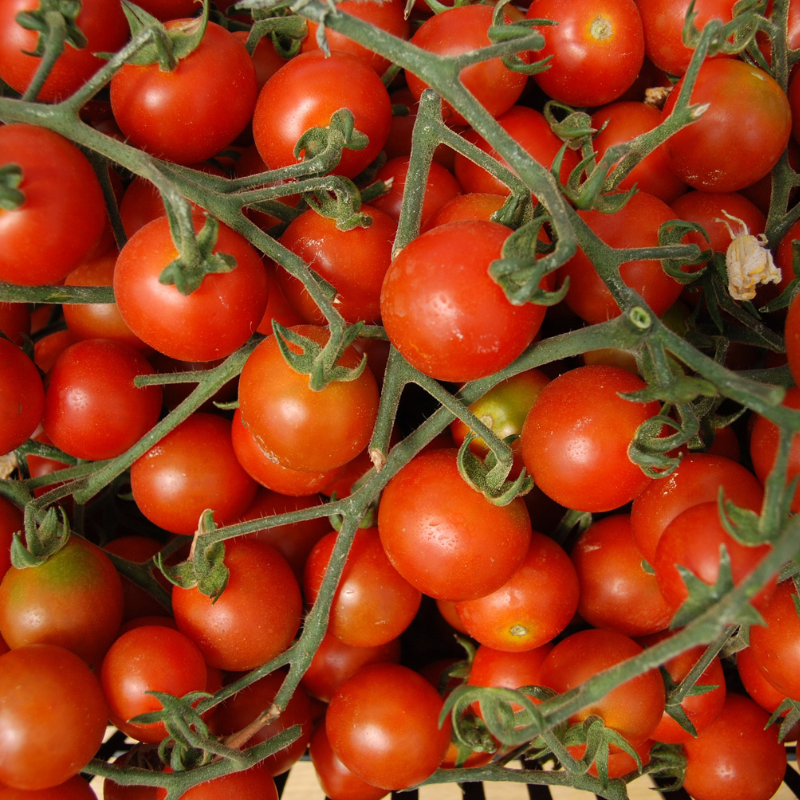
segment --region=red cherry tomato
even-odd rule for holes
[[[41,420],[44,408],[45,395],[42,380],[35,365],[19,346],[0,336],[0,454],[5,454],[17,448],[31,437]]]

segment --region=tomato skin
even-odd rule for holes
[[[247,671],[265,663],[285,650],[291,643],[299,627],[302,613],[302,600],[299,586],[289,564],[274,548],[262,542],[244,539],[226,541],[225,564],[229,571],[229,581],[222,595],[214,602],[196,587],[188,589],[173,587],[173,610],[179,629],[196,643],[209,665],[230,671]]]
[[[309,376],[298,373],[285,362],[274,335],[263,340],[249,357],[240,375],[239,396],[242,422],[258,444],[284,466],[298,471],[321,472],[343,466],[367,446],[377,414],[379,395],[374,376],[368,367],[353,381],[333,381],[320,391],[312,391],[309,385]],[[317,344],[324,345],[330,335],[327,328],[302,325],[293,327],[292,331],[309,338]],[[361,356],[350,346],[336,364],[351,369],[360,364]],[[290,349],[299,353],[297,346],[287,342]]]
[[[161,353],[182,361],[207,361],[229,355],[245,343],[255,331],[263,315],[268,300],[268,283],[260,256],[244,237],[220,222],[215,252],[229,254],[235,258],[237,265],[231,272],[206,275],[199,288],[187,296],[181,294],[174,285],[159,283],[159,276],[165,267],[178,256],[166,217],[161,217],[144,226],[131,237],[121,251],[115,267],[113,286],[116,302],[124,320],[138,337]],[[195,232],[199,232],[205,220],[201,215],[194,215]]]
[[[158,422],[162,403],[161,386],[135,387],[134,380],[137,376],[154,374],[154,370],[141,353],[124,343],[101,339],[89,339],[72,345],[61,353],[49,373],[42,424],[47,434],[55,445],[69,454],[81,459],[96,460],[115,458],[132,446]]]
[[[378,663],[363,667],[337,690],[328,707],[325,724],[331,748],[344,765],[364,781],[380,788],[393,791],[412,787],[427,779],[439,766],[449,746],[452,729],[448,718],[440,729],[437,722],[444,701],[424,677],[406,667],[394,664]]]
[[[411,365],[437,380],[464,382],[484,377],[512,363],[530,344],[538,332],[545,314],[545,307],[528,303],[521,306],[512,305],[499,285],[487,273],[490,264],[501,256],[502,247],[512,231],[499,223],[479,221],[460,221],[433,228],[410,242],[394,260],[387,273],[381,294],[381,315],[389,339]]]
[[[281,237],[280,243],[305,260],[313,271],[333,285],[337,292],[335,306],[348,324],[363,321],[367,324],[377,324],[380,319],[380,293],[384,276],[390,264],[392,247],[397,230],[396,222],[381,210],[364,205],[360,212],[370,216],[372,221],[368,228],[359,227],[346,231],[338,230],[335,219],[325,218],[313,209],[309,209],[291,222]],[[284,294],[306,322],[318,325],[326,325],[326,319],[301,282],[283,269],[278,269],[277,277]]]
[[[492,22],[493,8],[486,6],[464,6],[445,10],[426,20],[411,38],[411,43],[423,49],[441,56],[454,56],[490,45],[490,40],[487,31]],[[460,71],[459,78],[468,91],[472,93],[493,117],[497,117],[509,109],[519,98],[527,84],[527,76],[508,69],[498,57],[470,65]],[[443,104],[443,118],[449,125],[467,125],[467,120],[445,100]],[[422,93],[429,86],[408,70],[406,76],[408,86],[418,103]],[[526,63],[530,63],[530,54],[523,52],[516,54]],[[506,23],[510,21],[509,14],[504,14]]]
[[[571,622],[578,607],[579,590],[578,577],[567,553],[553,540],[537,532],[533,532],[530,547],[523,563],[503,586],[485,597],[456,603],[457,614],[469,634],[479,642],[495,649],[516,652],[534,649],[553,639]]]
[[[635,541],[644,558],[652,565],[654,561],[658,542],[668,524],[682,511],[696,504],[717,499],[719,490],[723,489],[725,497],[739,506],[756,512],[760,511],[763,499],[763,489],[753,473],[730,459],[710,454],[691,453],[684,456],[676,469],[668,476],[654,481],[634,499],[631,511],[631,523]]]
[[[97,800],[97,796],[88,783],[80,775],[76,775],[64,782],[52,787],[36,790],[15,789],[11,787],[0,785],[0,800]]]
[[[4,497],[0,497],[0,581],[11,566],[10,549],[14,533],[24,531],[24,512]]]
[[[207,670],[200,651],[188,637],[173,628],[157,625],[146,625],[134,628],[121,635],[113,644],[103,660],[100,670],[100,679],[108,702],[111,721],[128,735],[140,741],[152,743],[160,742],[168,734],[163,723],[136,723],[127,721],[140,714],[162,709],[160,701],[148,693],[154,691],[166,692],[180,697],[193,691],[204,691],[207,683]]]
[[[30,309],[27,303],[0,302],[0,329],[15,345],[22,346],[24,342],[23,336],[30,336],[31,330],[31,314]]]
[[[238,463],[231,442],[231,423],[222,417],[202,412],[196,412],[164,437],[131,466],[131,486],[135,502],[144,515],[158,526],[174,533],[189,535],[196,531],[201,514],[207,509],[213,509],[215,522],[219,525],[234,522],[250,506],[257,492],[257,484]]]
[[[11,124],[0,127],[0,165],[17,164],[22,168],[23,176],[18,188],[25,196],[25,202],[15,210],[0,210],[0,280],[19,285],[31,286],[60,283],[79,264],[95,245],[102,234],[106,218],[105,204],[98,179],[88,159],[69,141],[55,132],[29,124]]]
[[[457,468],[457,450],[440,448],[419,454],[397,473],[384,490],[378,510],[378,525],[381,541],[389,559],[401,575],[425,594],[435,599],[468,600],[484,596],[500,588],[522,564],[529,547],[531,536],[530,519],[523,501],[519,497],[503,507],[493,505],[464,481]]]
[[[383,662],[400,663],[400,639],[394,639],[384,644],[371,647],[355,647],[344,643],[327,630],[302,680],[302,684],[309,695],[325,703],[329,703],[333,695],[340,686],[366,664]]]
[[[683,128],[667,140],[665,144],[672,170],[693,188],[718,192],[733,192],[748,186],[767,174],[777,162],[787,145],[791,132],[792,118],[789,102],[784,92],[772,77],[758,68],[737,60],[725,58],[709,60],[701,65],[690,99],[691,104],[711,104],[699,120]],[[678,83],[669,96],[662,111],[662,120],[672,112],[682,84]]]
[[[253,112],[258,91],[254,64],[242,42],[230,32],[213,22],[208,22],[202,41],[190,55],[180,60],[174,70],[165,73],[157,64],[143,65],[124,64],[110,82],[110,97],[115,120],[126,137],[133,145],[154,155],[179,164],[194,164],[212,157],[233,141],[245,127]],[[198,19],[173,19],[164,24],[168,30],[188,29],[199,25]]]
[[[667,627],[674,613],[662,595],[655,576],[646,572],[642,566],[642,555],[634,541],[629,514],[616,514],[597,521],[582,533],[571,552],[580,587],[579,614],[594,627],[612,629],[631,637],[655,633]]]
[[[582,366],[564,373],[545,386],[528,414],[522,430],[522,455],[526,467],[542,491],[563,506],[585,511],[608,511],[618,508],[636,497],[652,481],[628,457],[627,450],[637,428],[660,409],[657,403],[634,403],[618,397],[618,393],[644,389],[645,383],[618,366]]]
[[[332,174],[353,178],[365,169],[379,154],[388,135],[391,119],[391,106],[388,93],[374,70],[362,61],[345,53],[334,52],[327,59],[321,51],[300,54],[289,61],[270,78],[260,92],[253,115],[253,137],[259,153],[270,169],[277,169],[298,163],[293,151],[297,142],[305,132],[314,127],[327,127],[334,112],[346,107],[354,114],[355,128],[369,138],[369,145],[363,150],[345,149],[339,164],[332,170]]]
[[[245,770],[218,777],[195,786],[181,795],[181,800],[222,800],[233,797],[239,800],[278,800],[278,793],[273,779],[268,770],[260,764],[256,765]],[[165,800],[167,793],[165,788],[158,788],[156,795],[156,800]],[[172,771],[169,767],[165,767],[164,772]]]
[[[622,209],[612,214],[606,214],[595,210],[578,212],[579,216],[602,241],[613,248],[654,247],[658,245],[658,230],[663,223],[675,218],[675,214],[664,202],[653,196],[640,191],[628,201]],[[565,299],[568,306],[586,322],[595,323],[618,316],[621,312],[611,293],[582,249],[579,248],[575,255],[557,271],[562,279],[569,277],[570,285]],[[670,308],[681,293],[682,285],[665,273],[658,260],[635,260],[620,264],[620,276],[625,284],[640,294],[656,315],[660,316]]]
[[[771,599],[761,610],[766,625],[753,625],[751,629],[750,650],[753,660],[766,680],[784,695],[794,699],[800,699],[800,674],[797,669],[800,664],[800,621],[795,610],[794,597],[796,592],[790,579],[778,585]]]
[[[635,82],[644,61],[644,37],[641,20],[635,3],[631,0],[573,3],[568,0],[533,0],[526,13],[526,19],[552,19],[558,24],[538,29],[545,38],[544,48],[535,54],[537,60],[552,56],[549,68],[534,75],[534,79],[543,91],[556,101],[574,106],[600,106],[616,100]]]
[[[795,383],[800,377],[800,303],[796,296],[789,307],[786,318],[784,331],[786,346],[786,355],[789,368]]]
[[[45,393],[41,377],[34,364],[21,348],[0,336],[0,454],[5,454],[17,448],[30,438],[40,421],[44,410]]]
[[[87,39],[86,47],[79,49],[67,44],[37,96],[38,101],[51,102],[64,99],[75,92],[106,62],[94,54],[101,52],[115,52],[123,46],[129,35],[129,28],[119,0],[83,0],[75,22]],[[0,78],[17,91],[23,94],[41,63],[41,58],[29,55],[36,47],[38,32],[24,28],[15,21],[19,13],[35,10],[39,7],[38,0],[6,0],[0,8]]]
[[[709,728],[697,738],[683,744],[687,757],[687,764],[683,787],[696,800],[768,800],[774,796],[782,783],[786,768],[786,750],[778,740],[778,727],[774,725],[764,729],[770,716],[748,697],[730,692],[727,696],[723,710]]]
[[[104,737],[107,721],[107,706],[98,680],[81,659],[71,652],[52,644],[37,644],[18,647],[0,656],[0,781],[10,787],[23,790],[39,790],[57,786],[79,773],[95,754]]]
[[[328,630],[345,644],[358,647],[371,647],[386,644],[400,635],[408,627],[418,611],[421,601],[421,592],[407,581],[390,562],[382,546],[377,528],[358,529],[352,544],[333,600]],[[306,563],[303,584],[303,593],[308,605],[312,605],[316,600],[336,542],[337,534],[334,530],[316,544]]]
[[[57,645],[75,653],[90,665],[96,662],[113,642],[122,620],[123,612],[123,593],[120,577],[110,560],[98,547],[83,539],[71,537],[66,545],[40,565],[25,569],[9,568],[0,584],[0,633],[11,648],[41,643]]]
[[[422,233],[445,223],[472,219],[490,221],[493,214],[500,210],[506,199],[503,195],[475,192],[468,192],[453,198],[446,203],[437,211],[429,217],[421,229]]]
[[[718,578],[720,562],[720,547],[724,544],[728,552],[734,585],[739,585],[772,549],[770,544],[751,546],[742,545],[726,532],[719,517],[717,501],[694,505],[678,514],[665,529],[659,541],[653,564],[661,591],[668,603],[676,610],[687,598],[688,591],[676,565],[684,566],[707,584],[713,585]],[[752,599],[753,605],[760,609],[766,604],[776,587],[776,576],[771,579]]]
[[[541,667],[541,683],[560,693],[573,689],[598,673],[642,652],[643,648],[626,635],[602,629],[589,629],[572,634],[554,646]],[[651,737],[662,718],[665,705],[665,689],[660,673],[656,668],[638,676],[615,688],[603,698],[578,711],[569,718],[573,725],[594,714],[600,716],[608,727],[615,729],[634,745]]]

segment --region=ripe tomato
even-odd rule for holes
[[[564,373],[545,386],[528,414],[522,430],[522,455],[526,467],[542,491],[563,506],[584,511],[608,511],[618,508],[636,497],[652,481],[628,458],[628,449],[637,428],[660,409],[657,403],[635,403],[619,397],[619,393],[641,390],[645,385],[643,381],[620,367],[598,366],[579,367]]]
[[[580,586],[580,597],[578,608],[581,617],[594,627],[611,629],[632,637],[655,633],[667,628],[674,612],[662,596],[655,576],[642,568],[642,553],[635,543],[631,527],[630,516],[626,514],[617,514],[597,521],[581,534],[571,553]]]
[[[440,729],[438,720],[444,700],[425,678],[407,667],[395,664],[379,663],[364,666],[337,690],[328,707],[325,724],[332,750],[345,766],[367,783],[383,789],[395,791],[415,786],[428,778],[439,766],[449,746],[452,729],[448,718]]]
[[[11,565],[10,556],[10,548],[14,533],[22,531],[24,527],[24,518],[23,511],[5,498],[0,497],[0,582]]]
[[[161,217],[148,224],[131,237],[121,251],[114,271],[114,294],[121,316],[137,336],[156,350],[177,359],[187,361],[207,361],[229,355],[245,343],[255,331],[266,308],[268,288],[266,275],[259,254],[242,236],[221,223],[214,252],[228,254],[236,260],[236,267],[230,272],[207,274],[198,289],[187,295],[182,295],[174,285],[161,283],[159,277],[166,266],[178,257],[178,251],[172,239],[167,218]],[[204,222],[203,216],[194,215],[195,232],[200,230]]]
[[[701,66],[689,100],[693,104],[710,104],[699,120],[683,128],[667,140],[665,144],[672,170],[693,188],[718,192],[731,192],[748,186],[767,174],[777,162],[787,145],[791,133],[792,117],[788,99],[776,81],[768,73],[742,61],[726,58],[706,61]],[[662,112],[662,120],[671,113],[682,85],[680,81],[669,96]]]
[[[237,520],[251,504],[257,491],[257,484],[242,468],[236,458],[231,441],[231,423],[222,417],[202,412],[195,412],[134,463],[131,468],[131,487],[135,502],[144,515],[162,529],[191,536],[197,528],[200,517],[206,509],[212,509],[217,525],[228,524]]]
[[[578,607],[579,590],[578,577],[568,555],[558,543],[538,532],[533,532],[528,552],[522,564],[505,584],[495,591],[483,597],[456,603],[456,611],[467,632],[480,643],[495,649],[517,652],[534,649],[553,639],[571,622]]]
[[[368,146],[362,150],[344,149],[339,165],[332,170],[333,174],[353,178],[365,169],[379,154],[388,135],[391,118],[391,106],[386,88],[372,68],[363,61],[348,54],[335,52],[328,58],[320,50],[302,54],[290,60],[269,79],[260,92],[253,115],[253,138],[261,156],[270,169],[279,169],[296,163],[300,158],[293,153],[298,140],[311,128],[329,126],[333,113],[343,108],[349,109],[354,117],[354,127],[369,138]]]
[[[796,699],[800,699],[800,674],[797,669],[800,660],[800,622],[795,607],[796,592],[790,579],[778,585],[773,596],[761,610],[765,625],[753,625],[750,630],[750,651],[754,661],[767,681],[784,695]]]
[[[431,215],[421,229],[422,232],[446,223],[465,220],[479,220],[492,221],[491,216],[502,208],[506,198],[502,195],[487,193],[469,192],[453,198],[442,206],[438,211]]]
[[[29,305],[25,303],[0,302],[0,330],[15,344],[22,346],[24,341],[23,336],[30,336],[31,330],[31,313]]]
[[[797,381],[800,376],[800,302],[796,296],[789,307],[786,317],[784,333],[786,345],[786,355],[790,371],[794,380]]]
[[[658,543],[653,564],[662,594],[673,609],[677,609],[688,597],[688,591],[677,566],[683,566],[707,584],[714,585],[718,579],[720,564],[720,549],[723,544],[728,553],[734,586],[740,584],[772,549],[770,544],[747,546],[740,543],[728,534],[720,520],[717,501],[711,501],[694,505],[678,514],[667,526]],[[751,599],[756,608],[763,608],[777,585],[775,576]]]
[[[600,629],[589,629],[572,634],[553,647],[541,666],[541,684],[562,693],[577,687],[598,673],[641,653],[643,648],[627,636],[617,632]],[[661,720],[665,706],[665,693],[664,684],[659,671],[653,668],[615,688],[603,698],[588,705],[570,717],[570,723],[581,722],[591,715],[600,716],[607,726],[617,731],[634,745],[651,737]]]
[[[578,212],[579,216],[602,241],[614,248],[653,247],[658,246],[658,230],[663,223],[675,218],[675,213],[664,202],[653,196],[640,191],[629,200],[621,210],[610,214],[595,210]],[[582,249],[579,248],[575,255],[558,270],[562,279],[569,277],[570,283],[566,298],[567,305],[586,322],[595,323],[618,316],[621,312],[611,293]],[[620,264],[620,276],[625,284],[640,294],[656,315],[660,316],[670,308],[681,293],[682,286],[665,272],[658,260],[634,260]]]
[[[18,447],[30,438],[42,418],[45,396],[42,380],[34,364],[21,348],[7,339],[0,337],[0,455],[10,452]]]
[[[22,168],[22,180],[17,188],[24,194],[24,203],[14,210],[0,209],[0,280],[15,284],[28,286],[60,283],[84,259],[102,235],[106,217],[104,198],[97,176],[87,158],[69,141],[55,132],[29,124],[10,124],[0,127],[0,166],[15,164]],[[13,3],[3,5],[3,14]]]
[[[319,392],[309,388],[309,376],[295,371],[285,360],[274,335],[261,342],[248,359],[240,376],[239,395],[242,422],[258,444],[284,466],[300,471],[323,472],[344,465],[368,445],[377,413],[379,395],[374,376],[368,367],[354,380],[332,382]],[[293,327],[292,331],[307,337],[319,345],[324,345],[330,335],[326,328],[305,325]],[[362,357],[350,346],[336,364],[351,369],[360,363]],[[297,345],[286,342],[292,351],[299,352]]]
[[[306,261],[312,270],[333,285],[336,290],[335,306],[349,324],[363,321],[367,324],[377,324],[380,319],[380,294],[384,276],[391,262],[392,247],[397,230],[396,222],[381,210],[363,205],[361,212],[370,215],[372,221],[368,228],[356,227],[347,231],[340,231],[334,219],[324,217],[311,208],[291,222],[280,238],[281,244]],[[281,268],[277,273],[278,281],[286,297],[306,322],[318,325],[326,325],[326,319],[301,282]]]
[[[238,800],[278,800],[278,792],[269,770],[259,763],[245,770],[222,776],[199,784],[188,790],[181,795],[181,800],[223,800],[234,797]],[[156,800],[165,800],[167,795],[166,789],[158,788],[156,795]],[[166,767],[164,771],[169,772],[172,768]]]
[[[114,458],[133,446],[159,419],[163,394],[160,386],[135,387],[134,380],[138,375],[154,375],[153,369],[142,354],[127,344],[106,339],[88,339],[70,346],[61,353],[49,373],[42,422],[45,431],[55,445],[67,453],[81,459],[94,460]]]
[[[52,68],[36,98],[42,102],[51,102],[64,99],[81,87],[105,62],[97,53],[118,51],[129,37],[129,28],[119,0],[82,0],[75,22],[86,38],[86,45],[79,49],[68,43]],[[22,27],[16,20],[18,14],[40,9],[39,0],[6,0],[0,6],[0,78],[18,92],[24,93],[41,63],[41,58],[32,55],[40,35],[38,31]]]
[[[340,686],[366,664],[388,662],[397,664],[400,660],[400,639],[394,639],[384,644],[371,647],[355,647],[344,643],[327,630],[311,662],[302,679],[302,684],[309,695],[325,703],[329,703],[333,695]]]
[[[75,653],[90,665],[96,662],[110,646],[117,634],[123,616],[123,592],[120,578],[113,564],[100,548],[83,539],[71,537],[65,546],[38,566],[24,569],[10,568],[0,584],[0,633],[11,648],[40,643],[57,645]]]
[[[401,575],[425,594],[436,599],[469,600],[484,596],[500,588],[522,564],[529,547],[531,535],[530,519],[523,501],[519,497],[504,507],[493,505],[464,481],[458,471],[456,450],[446,448],[424,452],[416,456],[391,479],[381,498],[378,515],[378,526],[382,543],[389,559]]]
[[[134,716],[162,709],[160,701],[149,693],[155,691],[164,692],[180,697],[194,691],[205,691],[207,683],[206,666],[200,651],[188,637],[176,630],[160,625],[144,625],[127,631],[114,642],[103,660],[100,670],[100,678],[109,707],[109,719],[129,736],[142,742],[158,743],[168,734],[163,723],[144,723],[128,722]]]
[[[552,57],[547,69],[534,75],[534,80],[549,97],[561,103],[576,106],[600,106],[616,100],[635,82],[644,61],[644,36],[640,17],[634,0],[594,0],[578,3],[567,0],[533,0],[526,13],[526,20],[551,19],[558,24],[538,29],[545,38],[544,48],[536,53],[536,59]]]
[[[778,740],[778,728],[774,725],[766,728],[769,715],[748,697],[730,692],[727,696],[724,708],[711,726],[696,739],[691,739],[683,744],[687,759],[683,787],[696,800],[770,800],[781,786],[786,769],[786,750]]]
[[[426,20],[411,38],[411,43],[439,56],[455,56],[490,45],[488,30],[492,22],[493,10],[491,6],[472,5],[447,9]],[[510,70],[499,57],[469,65],[460,71],[459,78],[466,88],[486,109],[495,118],[507,111],[519,98],[527,84],[527,75]],[[448,103],[443,102],[443,117],[449,125],[467,125],[467,120]],[[408,86],[417,101],[428,86],[417,76],[407,70],[406,77]],[[516,54],[526,63],[530,63],[530,53],[523,52]],[[504,14],[505,22],[511,22],[509,15]]]
[[[717,499],[720,489],[724,490],[724,497],[739,506],[757,512],[762,508],[763,488],[751,471],[730,459],[710,454],[691,453],[684,456],[678,466],[670,475],[652,482],[634,500],[631,510],[631,522],[634,539],[645,560],[653,564],[658,542],[668,524],[682,511],[696,504]]]
[[[49,788],[29,791],[0,785],[0,800],[97,800],[97,796],[88,783],[82,776],[76,775],[62,783]],[[109,796],[105,795],[104,800],[113,800]]]
[[[400,635],[408,627],[418,611],[421,601],[421,592],[409,583],[391,564],[382,546],[377,527],[358,530],[348,554],[346,563],[333,599],[328,631],[346,644],[356,647],[372,647],[386,644]],[[309,606],[316,601],[338,534],[333,531],[320,540],[312,551],[306,563],[302,591]]]
[[[229,571],[228,583],[222,594],[213,602],[196,587],[188,589],[173,587],[173,610],[179,629],[196,643],[209,665],[230,671],[246,671],[262,665],[282,652],[292,643],[301,621],[302,601],[299,585],[288,563],[274,548],[262,542],[244,539],[226,541],[225,564]]]
[[[104,737],[107,721],[107,707],[99,681],[84,662],[74,653],[52,644],[35,644],[16,647],[0,657],[0,781],[9,787],[32,791],[57,786],[79,773],[95,754]]]
[[[698,734],[702,734],[712,724],[723,708],[727,692],[724,671],[719,657],[715,656],[697,681],[696,686],[711,686],[716,687],[699,695],[689,694],[680,704]],[[664,666],[674,684],[679,684],[688,674],[705,651],[705,647],[699,646],[690,649],[666,661]],[[665,711],[660,724],[651,737],[656,741],[672,744],[678,744],[691,740],[693,736]],[[668,631],[663,631],[639,640],[645,647],[650,647],[673,635]]]
[[[437,380],[464,382],[487,376],[509,365],[529,346],[538,332],[545,314],[545,306],[530,304],[513,306],[499,285],[492,280],[487,271],[490,264],[501,257],[502,248],[511,231],[500,223],[479,221],[460,221],[431,229],[408,244],[395,259],[387,272],[381,295],[381,315],[389,339],[411,365]]]
[[[171,71],[164,72],[157,63],[146,65],[125,64],[113,77],[110,84],[110,97],[115,120],[126,137],[135,146],[167,160],[182,164],[194,164],[212,157],[233,141],[245,127],[253,112],[258,92],[254,65],[244,45],[230,31],[209,21],[200,44]],[[164,26],[169,30],[183,30],[189,33],[200,24],[197,18],[169,20]]]

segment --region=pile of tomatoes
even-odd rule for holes
[[[800,128],[800,4],[790,0],[533,0],[528,4],[383,0],[202,2],[198,0],[4,0],[0,13],[0,800],[92,800],[89,776],[102,776],[105,800],[277,798],[276,782],[307,752],[330,800],[372,800],[428,782],[510,781],[573,786],[607,798],[625,797],[625,784],[644,772],[701,800],[769,800],[781,786],[800,721],[800,615],[797,596],[800,441],[800,310],[794,268]]]

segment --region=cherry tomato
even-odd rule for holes
[[[290,566],[277,550],[262,542],[244,539],[226,541],[225,565],[229,571],[228,583],[222,594],[213,602],[196,587],[188,589],[173,587],[173,611],[180,630],[196,643],[208,664],[228,671],[246,671],[262,665],[285,650],[291,643],[300,625],[302,610],[300,588]]]
[[[389,339],[412,366],[438,380],[463,382],[487,376],[509,365],[529,346],[544,320],[545,307],[528,303],[521,306],[512,305],[499,285],[492,280],[487,271],[490,264],[501,257],[502,248],[511,231],[500,223],[479,221],[461,221],[433,228],[415,239],[400,252],[387,272],[381,295],[381,315]]]
[[[123,610],[123,592],[120,578],[110,559],[96,546],[85,540],[73,536],[63,547],[39,566],[21,569],[11,566],[0,584],[0,634],[12,648],[41,643],[57,645],[75,653],[90,665],[96,662],[113,642],[122,620]]]
[[[389,559],[401,575],[425,594],[436,599],[469,600],[484,596],[502,587],[522,564],[528,551],[531,537],[530,519],[523,501],[519,497],[504,507],[493,505],[464,481],[457,468],[457,450],[439,449],[418,454],[391,479],[381,498],[378,514],[378,526],[382,543]]]
[[[496,650],[485,645],[480,645],[477,649],[471,664],[467,683],[472,686],[496,687],[516,690],[526,686],[542,686],[542,668],[545,660],[553,648],[552,644],[548,642],[534,649],[518,652]],[[527,695],[535,703],[540,703],[540,699]],[[479,713],[479,707],[474,710]]]
[[[0,781],[9,787],[29,791],[45,789],[59,785],[79,773],[94,756],[104,737],[107,721],[107,707],[99,682],[82,659],[70,651],[52,644],[35,644],[16,647],[0,657]]]
[[[532,0],[525,17],[530,20],[544,19],[553,20],[556,24],[538,29],[545,38],[544,48],[536,53],[537,60],[551,56],[548,68],[534,75],[534,80],[547,95],[558,102],[574,106],[600,106],[616,100],[635,82],[644,61],[644,35],[638,10],[633,0],[594,0],[575,4],[566,0]]]
[[[259,253],[239,234],[221,223],[214,252],[233,256],[237,265],[232,271],[205,275],[200,287],[188,295],[182,295],[174,285],[161,283],[159,277],[166,266],[178,257],[178,251],[172,239],[167,218],[161,217],[148,224],[131,237],[121,251],[114,271],[114,294],[121,315],[136,335],[159,352],[183,361],[207,361],[229,355],[247,341],[254,332],[266,309],[268,284]],[[205,219],[195,214],[195,232],[201,229]]]
[[[778,726],[767,727],[769,715],[746,696],[730,692],[727,696],[724,708],[711,726],[697,738],[684,743],[687,761],[683,786],[694,800],[767,800],[773,797],[781,785],[786,769],[786,750],[778,740]]]
[[[0,497],[0,582],[11,565],[10,550],[13,535],[17,532],[21,532],[24,528],[24,512],[4,497]]]
[[[273,779],[268,769],[259,763],[248,769],[228,774],[199,784],[188,790],[181,795],[182,800],[223,800],[234,797],[238,800],[278,800],[278,792]],[[165,800],[167,795],[166,789],[158,788],[156,795],[156,800]],[[171,768],[167,767],[163,771],[170,772]]]
[[[270,169],[277,169],[297,163],[299,157],[294,154],[296,143],[311,128],[329,126],[333,113],[343,108],[349,109],[354,117],[354,127],[370,139],[367,147],[359,150],[345,149],[340,162],[332,173],[353,178],[365,169],[379,154],[388,135],[391,117],[391,106],[388,94],[380,79],[368,64],[350,55],[337,52],[326,58],[321,50],[302,54],[290,60],[269,79],[260,92],[253,115],[253,138],[261,156]]]
[[[439,56],[455,56],[490,45],[488,30],[492,22],[493,10],[491,6],[472,5],[447,9],[426,20],[411,38],[411,43]],[[507,68],[499,57],[469,65],[460,71],[459,78],[466,88],[486,109],[495,118],[507,111],[519,98],[527,84],[527,75]],[[415,74],[406,71],[407,85],[417,101],[428,85]],[[449,125],[465,125],[469,122],[448,103],[443,102],[443,117]],[[524,52],[516,54],[526,63],[530,63],[530,53]],[[504,14],[505,23],[512,21],[508,14]]]
[[[566,372],[545,386],[528,414],[522,430],[522,455],[526,467],[542,491],[561,505],[583,511],[608,511],[618,508],[636,497],[652,481],[628,458],[628,449],[637,428],[660,409],[657,403],[636,403],[621,398],[618,393],[642,390],[646,384],[620,367],[600,366],[584,366]]]
[[[110,97],[115,120],[126,137],[135,146],[167,160],[182,164],[194,164],[212,157],[233,141],[245,127],[253,112],[258,92],[254,65],[244,45],[230,31],[209,21],[200,44],[171,71],[165,73],[157,63],[146,65],[124,64],[111,80]],[[198,19],[170,19],[164,26],[169,30],[182,30],[190,34],[200,23]]]
[[[408,627],[418,611],[421,601],[421,593],[392,566],[382,546],[377,527],[358,530],[348,553],[347,560],[333,599],[328,631],[346,644],[357,647],[372,647],[386,644],[400,635]],[[315,603],[338,535],[335,531],[328,534],[315,545],[306,563],[303,584],[304,597],[309,605]]]
[[[665,142],[672,171],[693,188],[718,192],[731,192],[748,186],[768,173],[777,162],[787,145],[791,132],[792,119],[790,105],[785,93],[770,75],[756,67],[742,61],[727,58],[710,60],[701,65],[690,99],[691,104],[710,104],[699,120],[681,129]],[[668,98],[662,112],[662,120],[671,113],[682,84],[678,82]]]
[[[377,414],[379,396],[374,376],[368,367],[354,380],[332,382],[319,392],[309,388],[309,376],[297,372],[285,361],[274,335],[261,342],[248,359],[240,376],[239,395],[242,421],[258,444],[284,466],[300,471],[323,472],[344,465],[367,446]],[[296,326],[291,330],[310,339],[318,345],[324,345],[330,335],[327,329],[313,326]],[[352,347],[346,350],[336,365],[350,369],[356,367],[362,359]],[[286,342],[291,351],[299,352],[299,346]]]
[[[412,787],[427,779],[439,766],[449,746],[451,731],[449,719],[439,728],[439,718],[444,701],[425,678],[407,667],[395,664],[380,663],[364,666],[337,690],[328,707],[325,724],[332,750],[347,768],[371,785],[393,791]]]
[[[507,199],[502,195],[487,193],[469,192],[453,198],[442,206],[438,211],[431,215],[421,229],[424,232],[434,227],[451,222],[466,220],[479,220],[492,221],[492,215],[499,211]]]
[[[195,412],[134,463],[131,468],[131,487],[135,502],[144,515],[158,526],[174,533],[190,535],[196,530],[201,516],[206,509],[213,509],[215,522],[219,525],[234,522],[244,513],[255,497],[257,485],[237,462],[231,441],[231,423],[222,417],[202,412]]]
[[[82,776],[76,775],[64,782],[55,786],[44,789],[34,790],[24,790],[0,785],[0,800],[97,800],[97,796],[88,783]],[[112,799],[106,795],[106,800]]]
[[[641,552],[635,544],[629,514],[616,514],[597,521],[581,534],[571,553],[580,586],[580,596],[578,611],[583,618],[594,627],[611,629],[632,637],[655,633],[668,627],[674,612],[662,596],[655,575],[644,571]]]
[[[24,202],[15,209],[0,209],[0,280],[19,285],[59,284],[88,254],[102,234],[106,218],[104,198],[98,179],[89,161],[77,147],[60,135],[47,129],[27,124],[10,124],[0,127],[0,167],[15,164],[22,168],[22,179],[17,188],[24,194]],[[9,3],[3,6],[3,13],[13,5]]]
[[[42,418],[45,396],[42,380],[36,367],[22,349],[7,339],[0,337],[0,454],[5,454],[17,448],[31,437]]]
[[[483,597],[455,603],[457,614],[469,634],[480,643],[495,649],[516,652],[534,649],[552,640],[571,622],[578,607],[579,590],[578,577],[568,555],[558,543],[540,533],[534,531],[528,552],[522,564],[505,584],[495,591]]]

